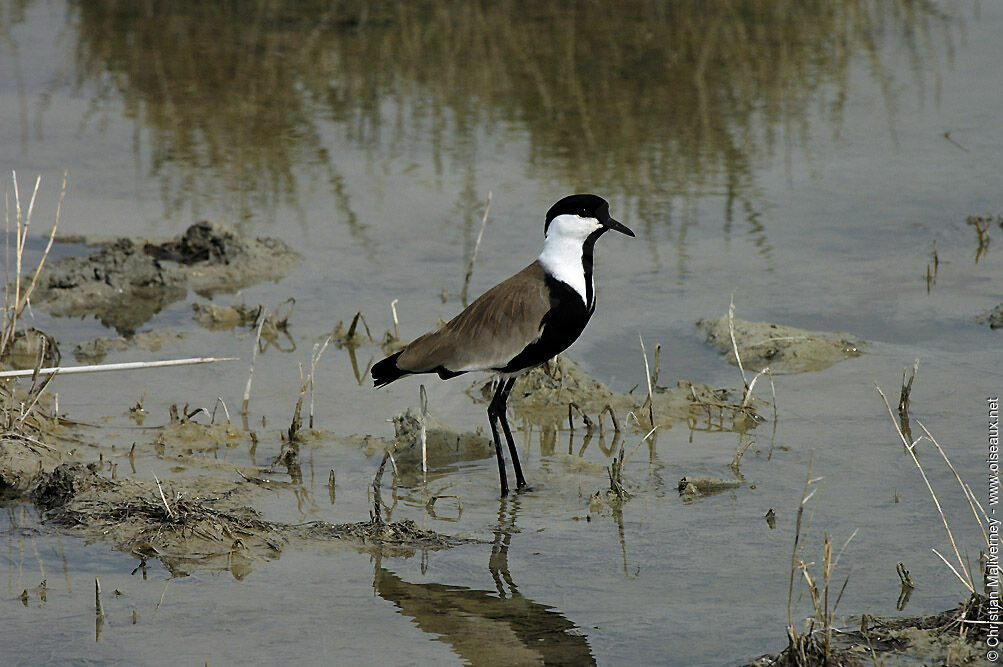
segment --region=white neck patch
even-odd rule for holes
[[[571,214],[556,216],[550,223],[543,249],[538,259],[546,272],[556,279],[569,285],[580,295],[584,303],[588,304],[584,269],[582,262],[584,240],[603,226],[594,218],[584,218]]]

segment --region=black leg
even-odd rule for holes
[[[515,381],[515,378],[510,378],[502,384],[503,394],[501,398],[501,409],[498,415],[507,443],[512,460],[517,482],[517,489],[524,489],[527,485],[521,467],[516,446],[507,420],[507,400]]]
[[[498,414],[498,406],[500,403],[502,419],[504,419],[505,407],[505,398],[502,397],[503,389],[508,381],[502,381],[497,388],[487,411],[495,445],[497,461],[498,462],[501,492],[502,497],[508,495],[508,488],[506,472],[501,442],[496,422],[499,419]],[[507,423],[502,421],[505,429],[507,430]]]

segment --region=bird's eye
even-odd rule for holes
[[[589,217],[588,210],[584,208],[582,208],[579,212],[579,216],[585,218],[585,217]]]

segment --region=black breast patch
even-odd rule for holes
[[[505,373],[512,373],[537,366],[552,358],[569,347],[580,335],[590,318],[591,312],[583,301],[581,295],[570,286],[547,275],[545,279],[550,296],[550,309],[541,320],[541,337],[536,341],[531,343],[503,367],[494,370]]]

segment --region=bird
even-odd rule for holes
[[[488,290],[444,325],[413,340],[400,350],[373,365],[371,371],[375,387],[382,387],[408,375],[436,373],[441,379],[449,379],[469,372],[484,371],[496,374],[498,381],[487,411],[497,458],[502,497],[509,493],[499,427],[504,435],[512,461],[518,490],[524,490],[527,485],[506,415],[508,398],[517,376],[543,364],[568,348],[581,334],[596,308],[593,269],[595,243],[604,233],[612,230],[634,238],[634,232],[611,216],[607,200],[595,194],[572,194],[562,198],[549,209],[545,217],[543,250],[535,261],[519,272]]]

